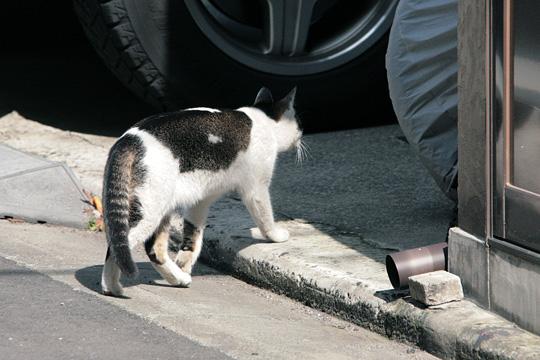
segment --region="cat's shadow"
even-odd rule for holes
[[[124,287],[129,287],[144,284],[165,287],[174,287],[174,286],[167,284],[158,273],[157,273],[149,262],[138,262],[137,264],[139,271],[138,277],[134,279],[130,279],[122,277],[121,282]],[[94,265],[80,269],[75,272],[75,277],[80,284],[93,291],[101,294],[101,287],[100,282],[103,265]],[[194,268],[192,277],[208,275],[221,275],[218,271],[198,263]]]

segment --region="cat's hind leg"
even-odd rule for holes
[[[123,289],[121,283],[120,284],[121,271],[115,260],[111,249],[108,248],[101,280],[101,285],[103,294],[107,295],[120,297],[123,296]],[[128,237],[130,250],[134,248],[137,245],[141,243],[153,233],[158,226],[159,222],[158,218],[144,218],[135,227],[130,228]]]
[[[171,260],[168,254],[169,229],[170,225],[170,215],[164,217],[160,225],[151,237],[145,241],[145,250],[153,266],[160,275],[171,285],[178,286],[189,287],[192,280],[190,274],[183,271]]]
[[[119,297],[123,296],[123,290],[120,281],[121,272],[119,267],[115,262],[111,252],[110,248],[108,248],[102,273],[101,284],[102,292],[104,295],[115,296]]]
[[[184,218],[184,226],[183,231],[184,241],[181,249],[176,258],[176,262],[184,272],[191,274],[193,266],[194,266],[201,252],[203,241],[203,236],[209,209],[212,203],[218,198],[213,196],[202,200],[188,210]]]

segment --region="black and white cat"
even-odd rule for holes
[[[193,108],[146,118],[129,129],[111,148],[105,170],[103,197],[105,225],[108,247],[101,283],[103,294],[121,296],[123,292],[119,275],[136,276],[138,269],[132,258],[131,248],[143,242],[147,254],[155,268],[168,283],[179,286],[189,286],[191,282],[191,271],[201,251],[204,230],[209,208],[219,197],[230,191],[238,192],[260,231],[265,237],[275,242],[285,242],[289,236],[287,229],[275,225],[269,191],[270,182],[278,153],[295,148],[300,153],[302,149],[302,133],[294,110],[295,88],[281,101],[274,102],[268,89],[262,88],[257,95],[254,105],[233,110],[220,110],[208,108]],[[183,209],[184,225],[184,243],[174,262],[168,255],[169,225],[171,214]]]

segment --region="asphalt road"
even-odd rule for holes
[[[231,359],[215,349],[210,349],[154,324],[147,322],[96,297],[80,291],[75,291],[69,286],[53,280],[47,276],[20,266],[13,262],[0,257],[0,285],[1,291],[0,314],[0,353],[2,359],[48,360],[69,359],[202,359]]]

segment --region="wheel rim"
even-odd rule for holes
[[[218,3],[214,0],[185,0],[187,7],[196,24],[212,43],[233,59],[253,69],[271,74],[299,76],[320,73],[334,69],[358,57],[364,53],[387,32],[390,27],[398,0],[368,0],[356,2],[339,0],[259,0],[238,0]]]

